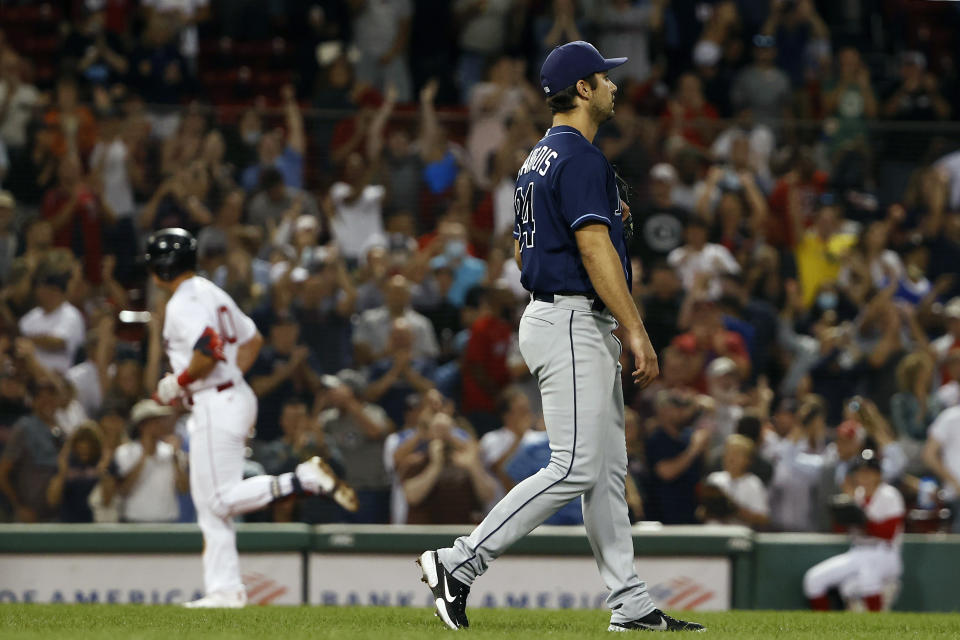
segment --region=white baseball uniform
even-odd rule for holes
[[[190,384],[187,389],[193,412],[187,423],[190,437],[189,461],[191,493],[196,507],[198,522],[204,537],[203,567],[206,593],[238,593],[242,588],[232,517],[259,509],[278,497],[292,492],[291,477],[258,476],[244,480],[242,474],[246,441],[256,420],[258,402],[236,363],[238,348],[256,336],[256,328],[252,320],[241,311],[229,295],[205,278],[194,276],[180,284],[167,304],[163,332],[165,348],[174,373],[178,374],[188,367],[199,339],[208,331],[215,332],[222,346],[223,358],[207,376]]]
[[[830,588],[837,587],[845,600],[881,594],[886,583],[899,577],[902,573],[901,552],[905,506],[902,495],[895,487],[882,482],[872,496],[867,498],[862,488],[858,488],[854,496],[856,503],[862,508],[867,519],[866,527],[854,533],[851,550],[819,563],[807,571],[804,577],[803,585],[806,596],[811,599],[825,595]]]

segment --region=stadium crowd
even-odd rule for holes
[[[55,5],[9,1],[0,12],[0,419],[0,521],[188,522],[185,413],[149,399],[164,368],[161,334],[164,304],[137,258],[150,231],[177,225],[198,235],[200,272],[228,291],[258,325],[266,344],[247,377],[260,402],[246,473],[282,473],[320,453],[358,490],[361,510],[353,515],[320,498],[283,502],[248,518],[260,521],[473,523],[507,490],[545,464],[550,455],[535,383],[518,352],[515,322],[528,298],[513,259],[514,175],[550,121],[536,77],[551,47],[581,37],[630,62],[610,73],[619,86],[616,114],[595,140],[627,183],[634,222],[632,290],[660,359],[661,377],[643,391],[624,379],[631,518],[669,523],[736,522],[767,531],[829,531],[828,499],[847,488],[846,467],[866,446],[881,452],[884,477],[909,496],[912,530],[939,530],[960,504],[960,166],[947,124],[960,91],[950,45],[958,14],[950,7],[906,10],[907,2],[830,3],[807,0],[726,0],[701,4],[677,0],[270,0],[86,0]],[[571,502],[547,523],[581,524],[579,505]]]

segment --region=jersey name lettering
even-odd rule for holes
[[[529,155],[521,167],[518,173],[518,178],[524,174],[535,170],[539,175],[544,176],[551,165],[551,160],[558,158],[558,153],[547,146],[538,146]]]

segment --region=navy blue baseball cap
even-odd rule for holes
[[[546,95],[551,96],[562,90],[575,84],[581,79],[598,72],[607,71],[623,64],[627,61],[627,57],[621,57],[608,59],[604,58],[594,46],[584,41],[575,41],[557,47],[548,55],[541,68],[541,84]]]

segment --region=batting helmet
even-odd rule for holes
[[[197,257],[197,242],[193,235],[181,228],[165,228],[155,232],[148,238],[145,259],[147,267],[162,280],[170,282],[185,272],[195,270]]]

